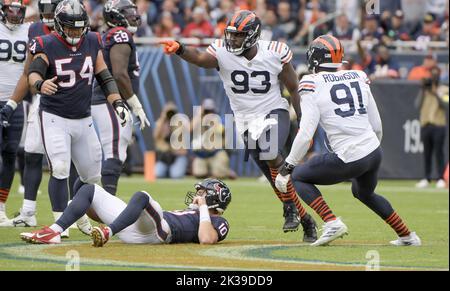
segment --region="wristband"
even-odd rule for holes
[[[205,221],[211,222],[210,216],[209,213],[208,206],[206,205],[201,205],[199,208],[199,215],[200,217],[199,222],[207,222]]]
[[[178,55],[180,55],[184,54],[185,50],[185,45],[177,41],[177,42],[180,46],[176,52],[174,52]]]
[[[9,99],[6,104],[6,105],[10,106],[14,111],[17,107],[19,105],[13,100]]]
[[[37,80],[33,85],[34,88],[39,92],[41,92],[41,89],[44,82],[43,80]]]

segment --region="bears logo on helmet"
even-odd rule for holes
[[[243,10],[236,12],[233,16],[228,22],[225,29],[225,46],[228,51],[236,55],[242,55],[249,49],[255,45],[259,39],[261,34],[261,22],[259,18],[252,12],[247,10]]]
[[[330,35],[323,35],[316,38],[310,45],[307,51],[307,55],[308,67],[311,72],[316,73],[318,72],[319,68],[324,68],[335,69],[339,68],[342,64],[344,55],[344,50],[342,45],[338,39]]]

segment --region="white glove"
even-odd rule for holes
[[[128,121],[129,123],[131,119],[130,111],[129,113],[129,111],[122,99],[117,99],[119,100],[114,101],[112,105],[113,105],[115,111],[120,121],[122,127],[124,127]]]
[[[131,108],[133,113],[137,116],[140,122],[140,129],[143,130],[146,126],[150,126],[150,123],[148,119],[137,96],[135,95],[126,100],[128,104],[129,104]]]
[[[282,176],[284,175],[278,174],[275,181],[275,185],[276,187],[280,192],[285,193],[287,192],[287,185],[289,181],[290,177],[290,175]]]

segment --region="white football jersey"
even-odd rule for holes
[[[307,75],[303,77],[299,84],[299,92],[301,96],[302,119],[300,123],[300,130],[298,135],[304,136],[296,138],[297,142],[305,145],[300,147],[294,144],[287,162],[292,163],[300,162],[307,150],[309,145],[309,140],[303,142],[301,138],[312,138],[319,123],[326,133],[332,151],[337,154],[340,159],[346,163],[352,162],[363,158],[380,146],[380,140],[376,133],[382,133],[381,122],[376,104],[370,90],[368,77],[363,71],[355,70],[344,70],[336,72],[321,72],[317,74]]]
[[[253,122],[265,116],[271,111],[275,109],[288,109],[289,105],[286,99],[281,96],[279,76],[284,64],[289,63],[293,55],[287,44],[280,42],[274,42],[260,40],[257,44],[258,51],[255,57],[251,60],[233,54],[227,51],[223,40],[217,39],[207,48],[207,52],[217,58],[219,66],[219,74],[230,102],[231,108],[235,116],[236,125],[238,130],[241,134],[249,127],[249,123]]]
[[[19,79],[22,75],[27,53],[29,23],[22,24],[13,30],[8,29],[3,23],[0,23],[0,101],[6,101],[11,97]]]

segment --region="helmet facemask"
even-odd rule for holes
[[[25,17],[26,10],[26,6],[22,5],[21,2],[16,1],[9,4],[4,4],[1,8],[5,24],[8,29],[12,30],[16,29],[19,25],[23,24]]]
[[[77,3],[82,6],[77,8],[81,9],[74,13],[70,10],[73,8],[66,8],[70,11],[68,13],[63,6],[69,5],[70,1],[64,0],[58,4],[55,13],[55,29],[62,38],[64,38],[67,43],[75,47],[87,33],[89,28],[89,19],[85,10],[83,6],[78,1]]]
[[[132,2],[127,0],[125,1],[118,0],[116,1],[109,0],[104,7],[103,16],[107,25],[110,27],[123,27],[128,29],[131,34],[136,33],[138,28],[141,24],[141,18],[137,11],[136,5]]]
[[[194,192],[190,191],[186,193],[185,203],[191,211],[199,208],[193,204],[193,201],[196,196],[204,196],[208,209],[212,209],[216,210],[221,215],[231,200],[231,194],[227,186],[218,180],[210,179],[206,179],[201,183],[197,183],[194,187],[196,191]]]
[[[58,3],[59,2],[57,2],[53,0],[40,0],[38,4],[40,18],[41,22],[52,28],[54,27],[54,15],[56,7]]]
[[[225,30],[225,46],[228,51],[238,56],[242,55],[249,49],[255,45],[259,39],[260,35],[259,24],[255,30],[241,31],[237,31],[236,27],[228,26]]]

